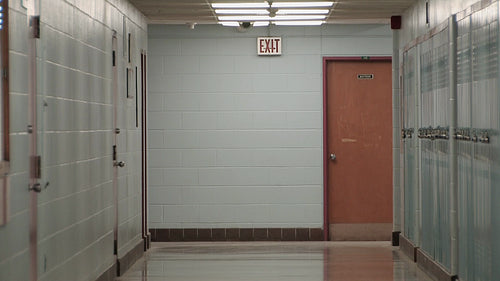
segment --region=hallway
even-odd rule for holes
[[[430,277],[417,268],[415,263],[411,261],[387,242],[284,242],[218,243],[155,243],[150,251],[116,281],[178,281],[182,280],[197,281],[212,281],[219,280],[244,281],[257,280],[261,281],[300,280],[314,281],[319,280],[354,281],[432,281]]]
[[[0,0],[0,271],[0,281],[270,280],[403,281],[433,280],[420,269],[440,277],[434,280],[493,281],[500,280],[500,15],[500,0],[187,0]],[[385,243],[336,243],[322,240],[390,240],[404,252]],[[383,73],[374,67],[384,63]]]

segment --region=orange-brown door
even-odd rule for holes
[[[328,167],[328,213],[330,240],[390,240],[392,231],[392,107],[391,61],[327,61],[327,131]]]

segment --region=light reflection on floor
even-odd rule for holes
[[[430,277],[418,269],[414,263],[387,242],[253,242],[221,243],[212,242],[208,243],[154,243],[152,249],[117,281],[225,281],[278,281],[282,280],[293,281],[390,281],[433,281]]]

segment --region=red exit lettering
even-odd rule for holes
[[[261,55],[277,55],[281,54],[281,38],[279,37],[266,37],[262,38],[258,38],[258,54]]]

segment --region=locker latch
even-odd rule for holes
[[[34,16],[31,16],[30,18],[30,22],[31,32],[32,38],[40,38],[40,16],[38,15]]]
[[[41,156],[31,156],[31,178],[40,179],[41,177]]]

